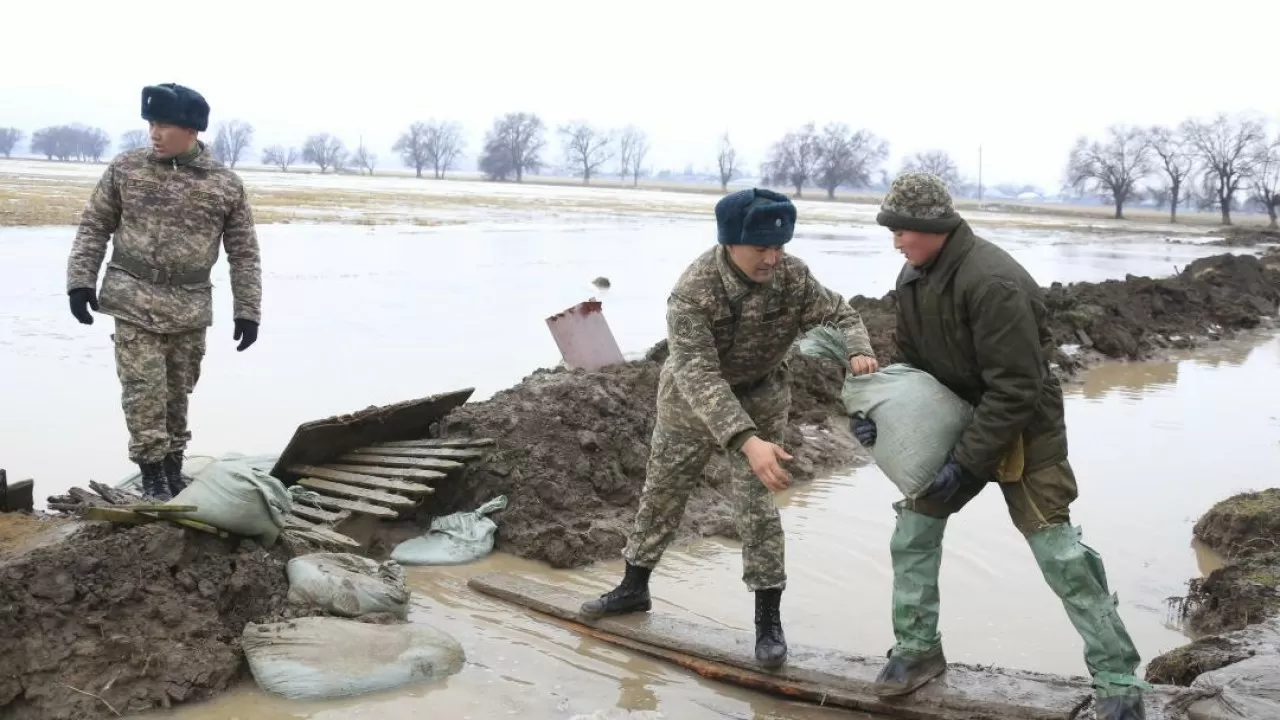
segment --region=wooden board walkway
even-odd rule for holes
[[[474,391],[470,388],[301,424],[270,473],[287,486],[297,485],[308,491],[304,500],[294,500],[294,519],[320,527],[333,527],[355,514],[390,520],[415,510],[434,494],[436,483],[447,482],[470,463],[484,458],[496,443],[492,438],[436,437],[447,414],[466,402]]]
[[[791,698],[891,717],[925,720],[1072,720],[1093,716],[1080,711],[1091,704],[1092,691],[1087,678],[1058,676],[1014,670],[1002,670],[951,663],[945,673],[907,697],[879,699],[872,691],[874,680],[886,658],[855,655],[824,648],[790,644],[787,664],[773,672],[759,667],[754,658],[754,633],[705,625],[654,612],[591,620],[580,617],[579,607],[588,597],[537,581],[503,573],[486,573],[472,578],[468,584],[473,590],[549,616],[556,622],[579,633],[680,665],[705,677]],[[1165,708],[1176,695],[1176,689],[1163,685],[1147,695],[1147,720],[1172,720],[1178,716]]]

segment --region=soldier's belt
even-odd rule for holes
[[[139,279],[161,285],[179,285],[201,283],[209,281],[210,277],[210,269],[198,270],[180,273],[173,273],[166,269],[153,266],[121,253],[118,248],[114,248],[109,263]]]

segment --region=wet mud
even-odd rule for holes
[[[466,480],[441,489],[436,506],[441,513],[471,510],[499,494],[508,495],[509,507],[498,514],[497,549],[567,569],[618,556],[637,507],[644,480],[649,438],[654,422],[657,383],[666,341],[654,345],[645,358],[592,372],[555,369],[538,371],[485,401],[463,405],[451,417],[447,433],[495,438],[497,448],[487,460],[468,467]],[[1058,372],[1067,380],[1075,380],[1079,371],[1101,359],[1147,359],[1162,349],[1184,348],[1264,324],[1280,303],[1280,253],[1262,258],[1227,254],[1195,261],[1174,277],[1159,279],[1131,276],[1120,282],[1055,284],[1047,290],[1051,328],[1059,343]],[[866,456],[848,431],[839,398],[844,371],[834,363],[793,353],[788,360],[792,376],[793,402],[785,447],[795,458],[788,466],[799,482],[833,469],[850,467]],[[676,541],[714,535],[736,540],[724,461],[714,457],[702,481],[691,493]],[[856,296],[851,301],[861,313],[880,362],[888,362],[894,351],[894,293],[877,300]]]
[[[165,523],[128,527],[89,522],[64,537],[0,559],[0,646],[13,649],[0,655],[0,716],[17,720],[74,720],[111,717],[213,696],[241,677],[244,663],[238,640],[246,624],[280,618],[285,608],[288,551],[281,545],[268,552],[251,541],[225,539]]]
[[[1174,609],[1188,632],[1197,637],[1194,642],[1155,658],[1149,663],[1146,676],[1149,681],[1188,685],[1198,676],[1258,654],[1280,654],[1280,487],[1258,492],[1242,493],[1219,502],[1197,521],[1193,533],[1198,540],[1226,558],[1226,565],[1189,582],[1187,596],[1174,600]]]
[[[494,516],[499,525],[497,549],[562,568],[578,567],[606,558],[616,558],[624,546],[644,482],[650,437],[655,421],[658,378],[666,350],[664,340],[642,359],[592,372],[559,368],[539,371],[485,401],[464,405],[449,417],[448,435],[462,434],[494,438],[498,442],[488,459],[468,466],[464,481],[441,486],[435,499],[440,513],[472,509],[501,493],[508,497],[508,508]],[[835,363],[795,354],[789,361],[792,378],[793,400],[784,447],[794,458],[787,465],[794,481],[804,481],[835,468],[852,466],[863,453],[840,418],[839,390],[843,373]],[[724,457],[713,457],[700,484],[692,490],[676,542],[706,535],[738,539],[732,519],[732,489]]]

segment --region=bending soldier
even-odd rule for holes
[[[581,608],[589,618],[651,609],[648,579],[680,524],[688,497],[714,451],[725,449],[733,469],[734,516],[743,545],[743,582],[755,594],[756,658],[767,668],[784,663],[787,651],[778,607],[785,586],[784,537],[779,515],[770,492],[784,490],[791,480],[778,461],[791,459],[781,447],[791,399],[790,378],[784,359],[799,335],[816,326],[829,323],[843,331],[851,350],[850,369],[859,375],[878,369],[861,318],[839,295],[822,286],[802,261],[784,253],[784,246],[793,237],[796,209],[784,195],[754,188],[726,195],[715,207],[719,244],[703,253],[681,275],[667,301],[668,355],[660,374],[656,419],[641,502],[624,554],[627,569],[619,586]]]
[[[112,338],[126,424],[130,436],[128,455],[141,469],[144,494],[165,501],[183,489],[182,460],[191,435],[188,425],[188,396],[196,385],[206,348],[206,332],[212,321],[210,270],[217,260],[220,245],[226,249],[234,301],[234,337],[241,352],[256,341],[260,317],[261,277],[259,247],[247,195],[239,177],[214,158],[197,134],[208,127],[209,105],[199,93],[174,83],[143,88],[141,116],[149,122],[152,147],[124,152],[110,162],[87,203],[67,264],[67,286],[72,314],[83,324],[94,323],[90,309],[115,318]],[[114,239],[99,298],[95,288],[109,239]]]
[[[1146,685],[1133,674],[1141,660],[1110,595],[1101,557],[1082,542],[1079,531],[1070,524],[1069,506],[1077,496],[1077,483],[1069,463],[1062,390],[1048,363],[1055,343],[1047,326],[1042,290],[1024,268],[1003,250],[979,237],[954,210],[949,192],[937,175],[907,172],[893,181],[876,220],[893,232],[894,245],[907,258],[897,280],[897,354],[894,358],[926,371],[975,407],[973,419],[925,496],[896,503],[897,520],[890,546],[894,573],[892,614],[896,643],[877,682],[877,692],[887,696],[908,694],[946,669],[939,631],[939,572],[946,521],[993,481],[998,481],[1013,522],[1026,539],[1046,582],[1059,598],[1085,645],[1085,662],[1094,682],[1098,720],[1130,720],[1144,718],[1141,690]],[[850,422],[863,445],[875,443],[875,423],[858,417]],[[1005,459],[1020,457],[1022,471],[1001,469]]]

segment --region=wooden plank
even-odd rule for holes
[[[311,522],[334,525],[350,516],[350,511],[333,512],[311,506],[296,500],[292,502],[292,511],[293,515]]]
[[[378,454],[395,457],[439,458],[457,460],[471,460],[483,458],[487,453],[481,450],[449,448],[411,447],[392,446],[385,444],[377,444],[354,449],[352,453],[367,454]]]
[[[309,529],[299,528],[291,528],[285,531],[295,536],[314,541],[325,542],[357,550],[363,548],[359,542],[347,536],[335,532],[329,529],[317,526]]]
[[[132,511],[106,506],[88,506],[83,511],[83,516],[86,520],[111,522],[119,524],[144,524],[158,521],[157,517],[137,513]]]
[[[396,508],[410,508],[418,504],[415,500],[402,496],[318,478],[304,477],[297,482],[301,486],[324,493],[353,499],[364,502]]]
[[[369,515],[382,518],[395,518],[399,516],[398,512],[389,508],[357,501],[318,494],[318,497],[314,499],[314,503],[326,508],[347,511],[351,513]],[[295,513],[297,508],[295,503]]]
[[[434,492],[431,487],[418,483],[413,483],[336,469],[326,466],[316,466],[301,465],[289,467],[289,471],[310,478],[327,480],[351,486],[356,486],[388,493],[402,493],[408,495],[422,495]]]
[[[992,720],[1070,720],[1092,695],[1088,679],[950,663],[947,672],[906,697],[878,698],[872,690],[874,680],[885,661],[884,655],[860,656],[819,647],[790,644],[788,662],[776,670],[761,669],[754,659],[754,633],[697,623],[655,612],[587,620],[580,615],[579,607],[588,597],[537,581],[501,573],[487,573],[472,578],[467,584],[474,590],[556,618],[559,623],[596,638],[667,660],[712,678],[775,694],[890,717],[906,717],[927,720],[961,720],[980,716]],[[1147,719],[1167,718],[1162,708],[1174,691],[1166,688],[1147,695]]]
[[[425,482],[443,479],[447,477],[445,473],[434,470],[415,468],[394,468],[371,465],[353,465],[328,463],[324,467],[331,469],[380,477],[399,478],[414,481]]]
[[[432,426],[440,421],[449,413],[466,402],[474,392],[473,387],[389,405],[369,407],[358,412],[334,416],[300,424],[270,473],[288,486],[295,483],[299,478],[286,469],[294,465],[322,465],[354,448],[384,442],[420,439],[430,437]]]
[[[148,504],[139,504],[114,506],[114,509],[142,512],[148,512],[160,514],[178,512],[196,512],[199,506],[191,505],[182,505]]]
[[[377,454],[350,453],[338,457],[340,463],[384,465],[390,467],[403,467],[421,469],[432,469],[440,471],[456,470],[463,467],[462,463],[456,461],[433,458],[400,457]]]
[[[412,440],[377,443],[381,446],[392,447],[454,448],[486,447],[494,445],[496,441],[491,438],[479,438],[462,437],[458,438],[428,438]]]

